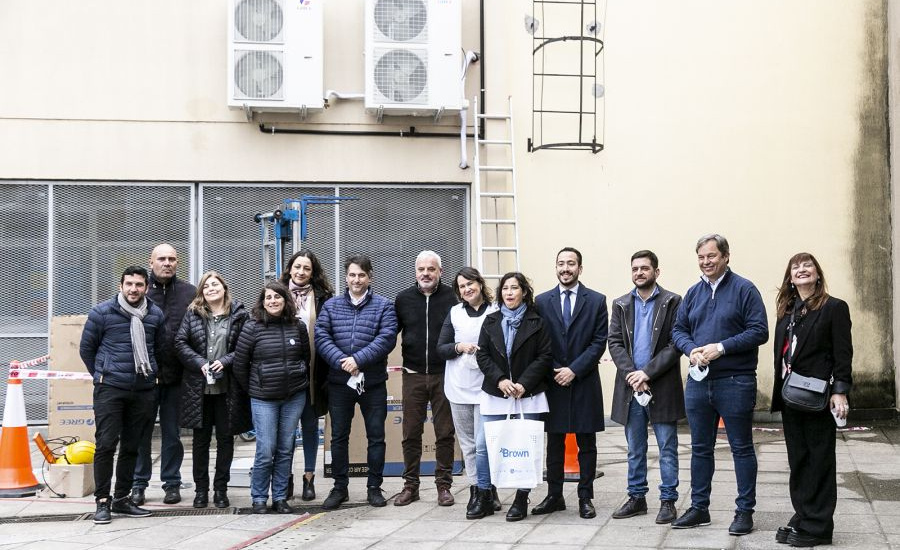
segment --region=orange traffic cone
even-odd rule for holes
[[[580,476],[580,469],[578,459],[578,448],[576,438],[574,433],[567,433],[565,442],[564,477],[567,481],[577,481]]]
[[[18,497],[33,496],[42,486],[36,479],[32,470],[22,380],[18,379],[9,379],[8,384],[2,426],[0,433],[0,497]]]

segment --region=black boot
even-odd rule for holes
[[[493,510],[496,511],[501,511],[502,505],[498,494],[497,489],[494,485],[491,485],[492,498]]]
[[[314,483],[315,475],[311,475],[308,480],[304,473],[302,480],[302,495],[301,497],[303,501],[310,501],[315,499],[316,495]]]
[[[473,484],[470,488],[470,496],[469,500],[467,504],[466,511],[467,515],[471,513],[472,509],[476,506],[476,504],[480,498],[480,494],[477,486]]]
[[[515,498],[513,503],[510,507],[506,516],[506,521],[513,522],[522,520],[527,517],[527,510],[529,491],[525,490],[517,490]]]
[[[479,519],[494,514],[491,491],[490,489],[477,489],[478,497],[471,508],[467,508],[466,517],[468,519]]]

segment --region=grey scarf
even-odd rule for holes
[[[148,379],[152,373],[150,361],[147,347],[145,330],[142,321],[147,314],[148,310],[147,298],[143,298],[137,309],[129,304],[121,292],[117,296],[117,301],[120,307],[131,316],[130,327],[130,332],[135,364],[136,373],[142,375]]]

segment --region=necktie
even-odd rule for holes
[[[571,298],[572,290],[564,290],[564,297],[562,309],[562,316],[565,328],[568,328],[570,324],[571,320]]]

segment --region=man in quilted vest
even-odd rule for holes
[[[347,290],[341,296],[336,296],[325,303],[317,319],[315,330],[315,342],[317,354],[329,367],[328,381],[329,409],[332,431],[331,444],[334,487],[322,505],[326,509],[335,509],[348,500],[349,440],[354,410],[358,403],[365,425],[368,442],[367,462],[368,466],[367,502],[374,507],[386,506],[386,501],[381,490],[385,458],[385,422],[387,414],[387,357],[396,344],[397,330],[397,319],[392,301],[373,292],[370,287],[372,264],[368,256],[358,255],[349,257],[345,262]]]

